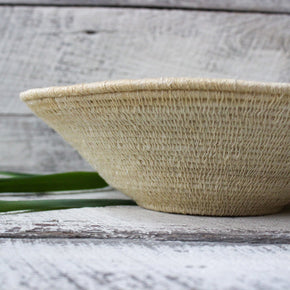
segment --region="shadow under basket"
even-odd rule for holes
[[[34,89],[21,93],[21,98],[31,109],[38,116],[54,129],[82,155],[109,184],[132,198],[141,206],[153,210],[176,213],[221,216],[241,216],[271,214],[279,211],[290,202],[290,153],[290,116],[289,112],[290,84],[248,82],[244,81],[182,78],[152,79],[111,81],[69,86]]]

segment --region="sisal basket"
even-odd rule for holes
[[[188,214],[223,216],[238,216],[270,214],[279,211],[290,202],[290,156],[289,152],[290,138],[290,116],[289,112],[290,84],[248,82],[244,81],[179,78],[153,79],[113,81],[29,90],[20,95],[33,112],[53,128],[82,155],[109,184],[135,200],[137,204],[145,208],[159,211]]]

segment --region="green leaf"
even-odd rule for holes
[[[100,177],[98,173],[94,172],[69,172],[67,173],[63,173],[47,175],[42,175],[27,177],[4,178],[0,179],[0,193],[15,192],[41,192],[58,191],[79,190],[83,190],[101,188],[108,186],[108,184]]]
[[[12,201],[0,201],[0,212],[21,211],[39,211],[54,210],[75,208],[88,207],[103,207],[108,206],[131,205],[137,205],[134,201],[130,200],[118,199],[59,199],[57,200],[46,200]]]
[[[26,177],[39,176],[36,174],[20,173],[18,172],[2,171],[0,171],[0,176],[4,176],[17,177]]]

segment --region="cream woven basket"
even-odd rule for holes
[[[279,211],[290,202],[290,156],[289,152],[290,138],[290,116],[289,112],[290,84],[248,82],[244,81],[180,78],[154,79],[113,81],[39,89],[34,89],[21,93],[22,100],[26,102],[33,112],[53,128],[82,155],[109,184],[132,198],[142,207],[154,210],[177,213],[222,216],[237,216],[269,214]]]

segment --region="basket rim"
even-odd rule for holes
[[[24,101],[40,100],[46,98],[54,98],[74,96],[85,96],[112,93],[138,92],[149,91],[173,91],[177,90],[188,91],[217,91],[239,93],[247,93],[271,95],[290,95],[290,83],[264,82],[250,81],[231,79],[220,79],[198,78],[157,78],[151,79],[148,78],[144,79],[129,79],[105,81],[100,82],[86,83],[64,86],[55,86],[51,87],[30,89],[20,93],[20,98]]]

